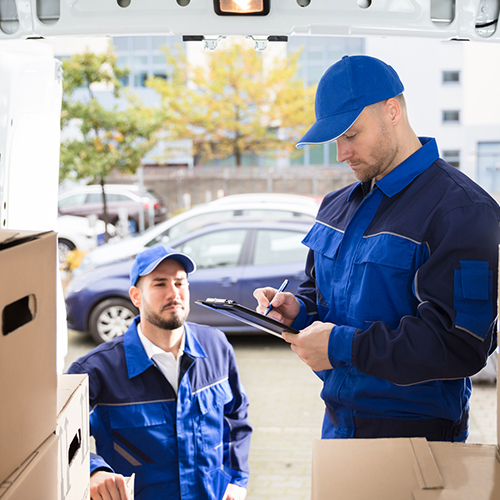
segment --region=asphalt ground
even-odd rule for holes
[[[250,401],[249,418],[254,429],[250,455],[250,478],[247,500],[310,500],[312,451],[312,441],[319,438],[323,414],[323,405],[320,398],[321,382],[298,358],[284,341],[274,336],[257,334],[245,336],[231,336],[230,340],[234,347],[242,381]],[[496,423],[496,386],[491,383],[473,384],[473,393],[471,403],[471,419],[469,443],[496,443],[497,428]],[[70,330],[69,335],[69,349],[65,364],[67,369],[70,363],[96,346],[88,336]]]

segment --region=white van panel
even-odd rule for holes
[[[62,79],[60,61],[54,58],[53,48],[48,44],[31,40],[0,41],[0,228],[14,230],[57,230],[57,211],[60,137],[60,120],[62,93]],[[62,371],[67,348],[66,311],[60,278],[57,298],[58,360],[58,372]]]

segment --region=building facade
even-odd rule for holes
[[[306,85],[316,84],[326,69],[343,55],[365,54],[377,57],[392,65],[399,74],[405,86],[405,93],[411,123],[418,135],[436,137],[442,157],[475,180],[491,193],[500,192],[500,97],[497,89],[500,85],[500,46],[496,45],[419,38],[345,37],[314,37],[292,36],[286,44],[269,44],[268,51],[286,56],[287,52],[302,51],[299,61],[300,77]],[[169,77],[162,46],[171,48],[181,43],[189,60],[203,61],[203,49],[201,43],[192,42],[183,44],[181,37],[155,36],[117,37],[111,39],[120,64],[129,68],[130,73],[124,84],[133,89],[149,106],[158,100],[153,90],[144,87],[147,76]],[[299,155],[280,162],[280,167],[313,165],[320,166],[338,165],[336,158],[336,143],[303,148]],[[76,46],[65,44],[58,39],[55,53],[76,52]],[[268,166],[270,161],[264,158],[247,157],[245,165]],[[92,51],[99,47],[99,39],[93,39]],[[222,166],[231,165],[232,159],[218,163]],[[80,51],[85,48],[85,40],[79,40]],[[100,41],[104,48],[109,42]]]

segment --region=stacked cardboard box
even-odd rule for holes
[[[58,443],[57,436],[52,433],[41,446],[38,447],[0,486],[0,496],[1,500],[26,500],[30,499],[45,500],[55,500],[57,493],[56,489],[57,469],[57,459]]]
[[[0,289],[0,422],[0,500],[25,500],[33,497],[39,500],[86,500],[90,498],[89,477],[88,376],[63,375],[58,382],[56,366],[56,285],[57,241],[55,232],[37,232],[0,230],[0,273],[3,285]]]
[[[487,500],[500,499],[500,405],[497,411],[497,445],[430,442],[422,438],[327,440],[318,440],[313,443],[312,486],[312,500],[363,500],[369,499],[394,500]],[[500,404],[500,384],[497,383],[497,403]]]
[[[0,275],[2,279],[0,290],[0,447],[0,484],[9,481],[10,487],[2,486],[1,498],[31,498],[53,500],[56,492],[56,469],[57,459],[55,442],[57,378],[56,371],[56,312],[55,308],[57,248],[56,234],[52,232],[43,233],[1,230],[0,235]],[[41,470],[46,478],[36,486],[36,495],[13,496],[13,492],[28,487]]]
[[[58,468],[57,476],[58,480],[58,500],[86,500],[90,498],[90,486],[89,482],[90,472],[89,416],[88,375],[71,375],[67,374],[59,376],[58,381],[57,406],[57,421],[56,434],[59,439]]]

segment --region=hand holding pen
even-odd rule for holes
[[[271,300],[268,307],[265,312],[264,314],[266,317],[269,313],[273,308],[273,307],[271,304],[272,300],[274,300],[274,297],[281,292],[283,292],[288,284],[288,279],[285,279],[279,288],[275,295]]]

